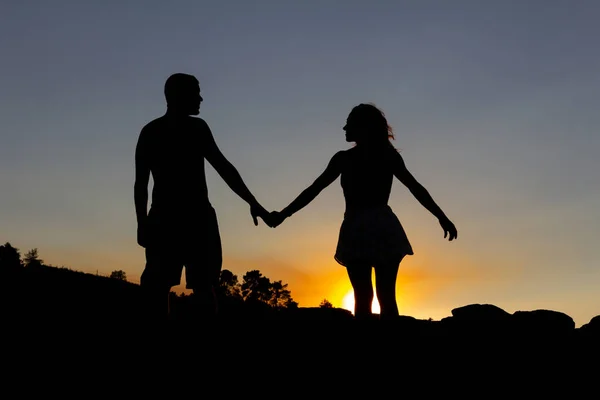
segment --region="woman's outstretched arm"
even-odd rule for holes
[[[395,177],[408,188],[415,198],[429,211],[437,218],[444,230],[444,239],[448,236],[450,241],[457,238],[457,231],[454,225],[437,204],[424,186],[420,184],[407,168],[402,157],[396,151],[393,160],[393,169]]]
[[[338,151],[331,159],[325,170],[323,172],[310,186],[303,191],[286,207],[278,213],[281,220],[278,222],[280,223],[284,220],[303,208],[316,198],[319,193],[328,186],[341,174],[342,168],[342,160],[344,155],[344,151]]]

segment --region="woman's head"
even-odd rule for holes
[[[343,129],[346,133],[346,141],[351,142],[355,142],[359,145],[366,144],[389,144],[389,139],[394,139],[394,135],[392,129],[388,124],[387,120],[383,112],[374,105],[362,103],[354,107],[351,111],[347,119],[346,124]]]

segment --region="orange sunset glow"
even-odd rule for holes
[[[343,297],[341,307],[354,313],[354,306],[355,304],[354,295],[353,291],[350,291]],[[377,296],[375,295],[371,310],[372,310],[372,312],[377,314],[380,312],[380,308],[379,303],[377,299]]]

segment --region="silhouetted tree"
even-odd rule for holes
[[[42,266],[43,262],[39,257],[37,248],[33,248],[25,254],[24,259],[24,263],[25,267],[29,268],[33,268]]]
[[[12,273],[17,271],[24,266],[23,265],[21,259],[21,255],[18,249],[14,247],[7,241],[4,245],[0,246],[0,271]]]
[[[259,302],[268,303],[270,299],[270,288],[271,284],[269,278],[263,276],[259,270],[250,270],[243,276],[243,280],[241,287],[242,296],[245,302]]]
[[[296,308],[298,304],[294,301],[293,301],[290,290],[288,288],[288,284],[283,284],[281,280],[271,283],[270,288],[270,297],[268,303],[271,307],[279,309],[284,308]]]
[[[120,270],[116,270],[111,272],[110,277],[111,278],[119,280],[126,281],[126,274],[124,271]]]
[[[333,306],[331,302],[329,302],[326,298],[322,300],[319,306],[321,308],[333,308]]]
[[[257,270],[253,270],[247,272],[243,277],[243,281],[241,285],[241,291],[243,300],[250,303],[255,302],[265,303],[273,308],[293,308],[297,307],[297,303],[293,300],[287,284],[283,284],[282,281],[271,282],[269,278],[263,276],[261,272]]]
[[[219,289],[221,294],[228,297],[235,298],[242,298],[240,284],[239,284],[237,275],[234,274],[229,270],[226,269],[221,271],[220,275],[219,284]]]

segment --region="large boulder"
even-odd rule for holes
[[[493,322],[506,322],[511,318],[511,314],[497,306],[490,304],[473,304],[457,308],[452,310],[452,316],[458,320],[465,321],[484,322],[482,323]]]
[[[600,338],[600,315],[596,315],[598,316],[593,317],[589,322],[583,325],[579,328],[579,330],[587,335],[593,335],[599,338]]]
[[[472,304],[461,307],[452,310],[452,316],[441,319],[441,325],[444,330],[453,335],[476,335],[483,334],[487,336],[502,336],[510,332],[511,328],[511,314],[497,306],[490,304]]]
[[[539,309],[538,310],[526,311],[516,311],[513,315],[513,322],[519,330],[525,333],[528,332],[555,334],[569,333],[574,331],[575,327],[575,321],[568,315],[558,311]]]

